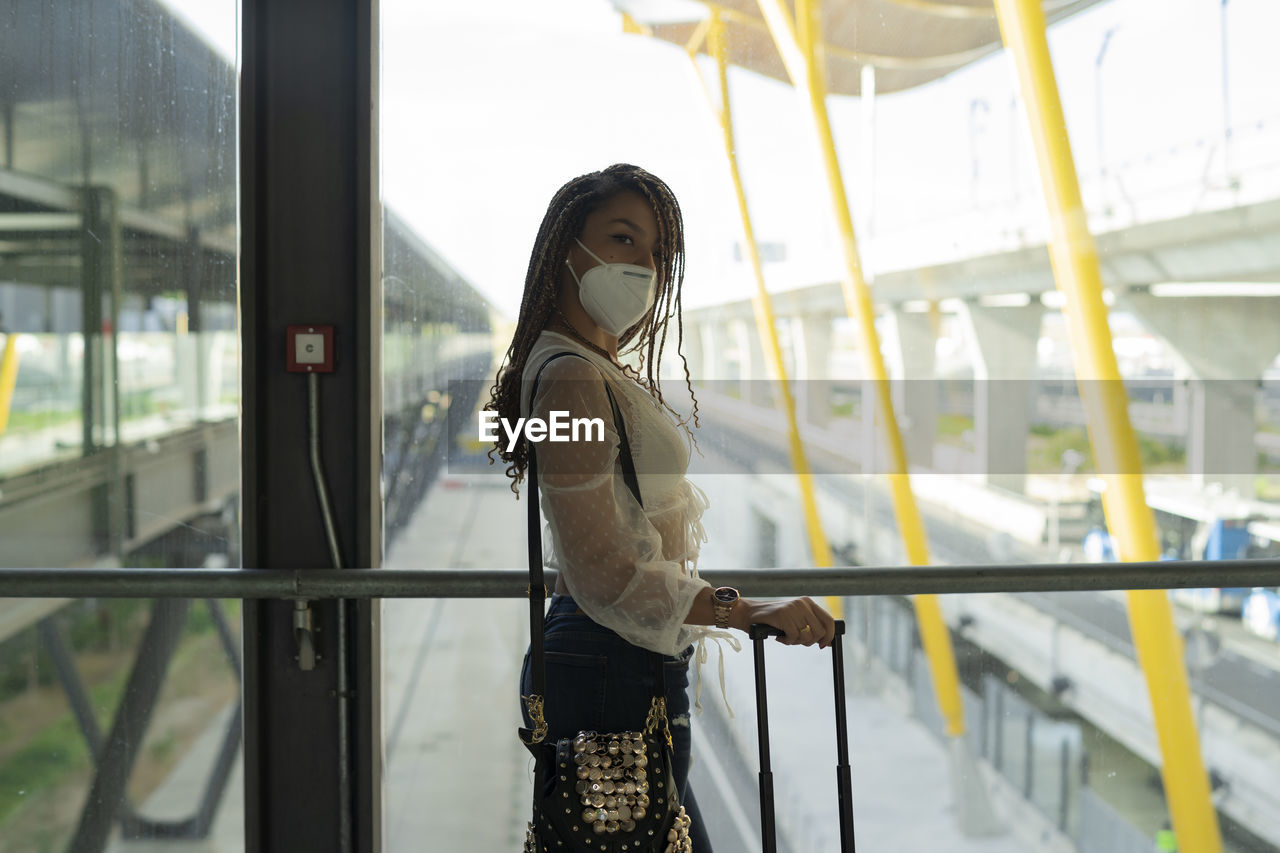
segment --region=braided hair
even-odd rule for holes
[[[531,255],[516,329],[484,408],[513,424],[519,417],[522,377],[530,351],[552,314],[558,291],[560,272],[573,240],[581,234],[588,215],[622,192],[632,191],[644,197],[652,208],[658,224],[656,259],[657,291],[650,310],[619,336],[619,355],[636,353],[642,374],[633,375],[672,415],[692,438],[686,419],[680,417],[663,398],[658,377],[659,363],[667,337],[669,319],[676,318],[676,350],[683,364],[686,384],[693,402],[693,422],[699,427],[697,402],[693,392],[687,361],[680,349],[683,339],[681,288],[684,271],[684,242],[682,214],[676,198],[665,182],[638,166],[617,163],[601,171],[589,173],[568,181],[554,194],[540,226]],[[528,462],[528,443],[522,434],[510,452],[500,438],[488,452],[492,465],[495,451],[507,465],[506,474],[512,479],[511,488],[516,494]]]

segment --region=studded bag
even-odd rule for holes
[[[643,730],[611,733],[580,732],[574,737],[548,742],[544,706],[546,674],[543,637],[546,588],[544,584],[536,454],[530,444],[528,472],[528,530],[530,575],[531,695],[523,697],[534,727],[518,729],[521,740],[536,759],[532,818],[527,829],[523,853],[691,853],[690,820],[679,800],[673,769],[673,750],[666,708],[666,692],[661,655],[649,654],[655,677],[655,690]],[[624,480],[638,502],[642,500],[620,409],[606,381],[605,386],[619,438]],[[530,399],[534,400],[541,371],[551,360],[574,353],[563,352],[550,356],[537,371]]]

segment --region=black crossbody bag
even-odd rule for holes
[[[535,759],[533,806],[523,853],[691,853],[690,820],[679,800],[673,772],[673,751],[667,716],[664,667],[661,655],[649,652],[656,684],[644,730],[608,733],[580,732],[574,737],[548,742],[544,706],[546,679],[544,643],[544,606],[547,591],[544,580],[536,453],[532,442],[528,454],[528,540],[530,583],[530,671],[533,694],[522,697],[535,727],[519,729],[518,734]],[[643,506],[622,414],[606,379],[604,385],[620,442],[619,452],[625,484]],[[563,351],[547,358],[537,371],[529,399],[532,408],[542,370],[554,359],[577,354]]]

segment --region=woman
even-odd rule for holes
[[[683,337],[680,317],[684,254],[683,226],[678,202],[665,183],[639,167],[620,164],[570,180],[555,194],[543,219],[530,260],[518,324],[487,407],[510,423],[529,415],[547,420],[554,411],[601,421],[604,433],[586,431],[565,442],[541,441],[536,446],[541,503],[552,547],[546,563],[560,572],[545,624],[547,685],[544,710],[551,740],[574,736],[579,730],[620,731],[642,729],[654,685],[647,649],[663,654],[680,799],[692,819],[695,851],[712,850],[694,796],[687,783],[690,749],[688,667],[694,643],[732,628],[744,631],[754,622],[780,627],[784,643],[827,646],[835,631],[830,615],[810,599],[752,601],[727,588],[715,590],[695,572],[706,496],[685,479],[691,433],[664,400],[656,377],[671,318],[676,318],[676,353]],[[620,408],[638,480],[639,500],[624,480],[606,382]],[[509,452],[501,439],[497,448],[515,488],[527,468],[530,445],[523,437]],[[620,364],[619,350],[638,353],[639,370]],[[521,696],[531,693],[528,654],[521,677]],[[537,397],[528,398],[540,370]],[[576,357],[547,358],[566,351]],[[693,393],[685,363],[686,387]]]

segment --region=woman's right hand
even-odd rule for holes
[[[808,646],[817,644],[821,648],[826,648],[835,637],[834,619],[823,607],[808,596],[797,599],[757,601],[744,599],[739,602],[748,606],[737,606],[732,611],[733,626],[745,631],[753,624],[759,623],[772,625],[785,633],[776,639],[783,644]]]

